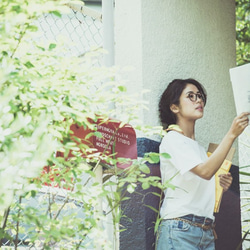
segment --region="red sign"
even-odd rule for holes
[[[115,159],[121,158],[132,159],[137,159],[137,153],[136,134],[134,130],[131,125],[127,124],[122,125],[122,123],[118,121],[110,120],[103,122],[100,118],[96,123],[97,128],[96,132],[98,132],[97,134],[92,136],[86,141],[85,138],[91,131],[83,128],[76,125],[71,125],[71,130],[73,131],[73,135],[81,139],[82,143],[85,143],[91,147],[95,148],[98,152],[102,153],[107,156],[113,155]],[[118,161],[117,166],[120,168],[125,168],[131,165],[131,162],[123,163]]]
[[[127,160],[123,162],[118,160],[116,166],[123,169],[128,167],[132,164],[131,159],[137,159],[137,147],[136,134],[133,128],[128,124],[123,124],[118,121],[110,120],[103,122],[100,118],[95,124],[97,129],[95,131],[81,127],[75,124],[71,126],[72,133],[73,131],[72,139],[75,137],[82,142],[81,143],[86,145],[90,148],[94,149],[101,154],[112,157],[117,160],[119,158],[124,158]],[[48,177],[52,183],[42,183],[47,186],[59,187],[59,184],[52,184],[55,178],[60,178],[61,174],[57,169],[51,170],[50,167],[44,167],[42,175],[46,174],[50,175]],[[63,188],[69,190],[73,189],[64,181],[66,180],[60,179],[64,183]],[[63,153],[57,151],[57,156],[63,157]],[[83,153],[83,157],[87,157],[86,153]],[[90,133],[94,134],[89,137]],[[68,157],[72,156],[71,152]],[[104,160],[103,162],[107,164]]]

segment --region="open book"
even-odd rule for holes
[[[231,167],[232,163],[232,159],[235,152],[235,148],[231,148],[223,163],[215,175],[215,182],[216,194],[214,212],[218,214],[220,206],[223,193],[223,189],[220,185],[219,180],[219,175],[228,173]],[[207,154],[209,156],[214,152],[218,145],[219,144],[215,144],[211,143],[210,142]]]

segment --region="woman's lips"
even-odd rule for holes
[[[198,106],[196,109],[200,111],[203,111],[203,107],[202,106]]]

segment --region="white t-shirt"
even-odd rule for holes
[[[200,216],[208,217],[212,219],[214,218],[213,213],[215,202],[215,181],[214,177],[209,180],[203,179],[191,172],[190,170],[206,160],[207,158],[206,150],[196,141],[181,134],[175,131],[170,131],[164,137],[160,145],[160,153],[168,153],[172,157],[168,159],[161,157],[160,162],[160,166],[162,182],[163,183],[173,177],[172,181],[170,183],[177,187],[175,189],[169,188],[164,192],[165,196],[160,212],[162,219],[170,219],[190,214],[194,214]]]

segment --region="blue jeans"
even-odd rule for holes
[[[190,223],[173,219],[163,220],[160,225],[158,232],[156,249],[159,250],[215,250],[215,246],[214,239],[213,229],[204,230],[200,227],[192,225]],[[180,218],[186,218],[190,219],[191,214]],[[192,221],[199,223],[196,219],[196,221],[191,218]],[[203,217],[195,217],[198,218],[205,218]]]

